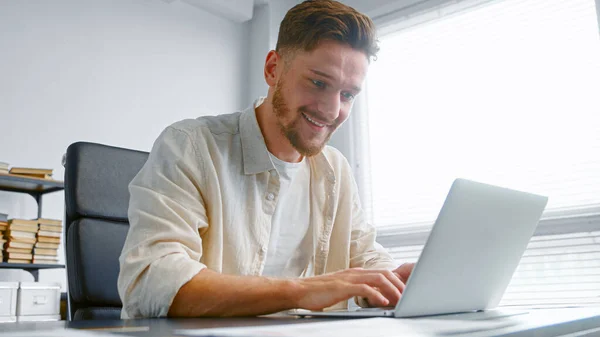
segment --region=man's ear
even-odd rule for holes
[[[265,62],[264,71],[264,76],[267,83],[269,87],[275,87],[277,83],[278,77],[278,70],[280,74],[281,72],[280,67],[283,67],[283,61],[281,57],[275,50],[271,50],[267,55]]]

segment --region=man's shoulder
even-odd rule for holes
[[[176,122],[168,127],[185,133],[192,138],[203,137],[210,135],[229,134],[233,135],[239,133],[239,120],[242,112],[235,112],[235,113],[212,116],[202,116],[195,119],[187,119]]]

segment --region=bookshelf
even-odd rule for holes
[[[61,181],[26,177],[4,174],[0,174],[0,191],[23,193],[31,195],[37,203],[38,209],[38,218],[41,218],[42,208],[42,199],[43,195],[50,193],[64,190],[64,183]],[[65,266],[60,264],[21,264],[0,262],[0,269],[21,269],[31,273],[35,281],[39,281],[39,275],[38,271],[41,269],[54,269],[65,268]]]

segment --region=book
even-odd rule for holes
[[[60,238],[58,237],[50,237],[38,236],[37,241],[43,243],[54,243],[59,244],[60,242]],[[32,242],[35,243],[35,242],[36,241]]]
[[[25,248],[21,248],[9,247],[5,249],[6,252],[11,253],[17,253],[32,254],[32,249]]]
[[[33,175],[52,175],[53,171],[52,169],[35,168],[17,167],[12,167],[9,171],[10,174],[14,174]]]
[[[41,226],[41,224],[55,226],[61,226],[62,228],[62,220],[52,219],[42,218],[40,218],[36,220]]]
[[[27,178],[40,179],[52,180],[52,176],[50,175],[46,175],[28,174],[19,174],[9,173],[10,176]]]
[[[37,257],[41,255],[46,256],[57,256],[57,250],[53,249],[46,249],[36,248],[33,250],[33,254]]]
[[[53,237],[60,238],[61,234],[60,232],[48,231],[43,231],[41,230],[37,232],[38,234],[38,236]]]
[[[34,247],[37,248],[54,249],[58,249],[59,247],[59,243],[53,243],[41,242],[37,242]]]
[[[19,231],[8,229],[6,232],[6,236],[12,238],[30,238],[34,239],[36,238],[36,234],[35,232]]]
[[[32,262],[32,260],[26,259],[17,259],[13,258],[13,259],[10,258],[5,262],[10,263],[14,263],[27,264],[31,264]]]
[[[58,263],[58,259],[40,259],[36,257],[35,256],[32,260],[34,264],[56,264]]]
[[[39,229],[41,231],[46,231],[62,233],[62,226],[56,226],[52,225],[40,224]]]
[[[38,225],[38,219],[34,220],[18,219],[14,218],[7,221],[10,226],[11,224],[20,225],[28,225],[37,227]]]
[[[40,264],[57,264],[58,262],[58,258],[55,256],[50,256],[36,255],[32,257],[33,263]]]
[[[15,248],[26,248],[30,250],[33,250],[34,246],[35,243],[30,243],[14,241],[11,240],[11,241],[6,242],[5,247],[6,248],[14,247]]]
[[[9,243],[26,243],[32,245],[34,245],[36,242],[36,238],[22,237],[17,237],[6,234],[5,237]]]
[[[29,260],[33,259],[33,254],[29,253],[30,254],[22,253],[7,253],[4,255],[8,256],[9,259],[13,258],[16,259],[22,259]]]
[[[39,255],[34,255],[34,258],[41,260],[50,260],[57,259],[57,257],[55,256]]]
[[[16,231],[31,232],[36,233],[38,232],[38,228],[37,226],[23,225],[16,225],[12,224],[7,228],[10,230]]]

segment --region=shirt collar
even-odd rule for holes
[[[259,98],[254,103],[254,104],[242,112],[239,123],[242,148],[244,171],[246,175],[256,174],[274,169],[274,165],[271,161],[265,141],[257,121],[255,109],[257,107],[264,101],[264,98]]]

